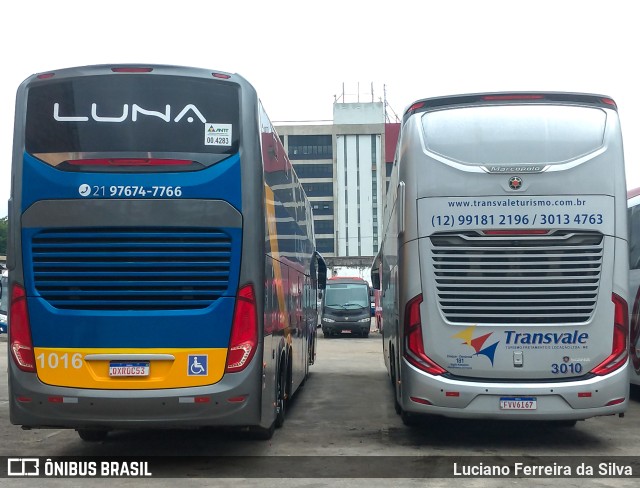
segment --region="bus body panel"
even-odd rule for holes
[[[628,401],[626,358],[613,372],[600,377],[589,372],[611,356],[615,337],[614,318],[628,301],[626,212],[621,208],[625,185],[621,134],[617,114],[602,98],[548,94],[542,102],[486,101],[482,95],[459,99],[426,99],[425,108],[409,109],[403,123],[385,210],[385,238],[376,261],[381,263],[384,327],[383,338],[385,360],[402,411],[440,414],[456,417],[574,419],[624,412]],[[531,410],[501,408],[501,399],[537,398]],[[429,374],[412,364],[417,342],[421,353],[433,363]],[[416,315],[422,329],[418,340],[411,338]],[[474,119],[475,108],[480,107],[481,115]]]
[[[311,264],[317,265],[310,205],[252,86],[238,75],[172,66],[150,66],[139,72],[129,67],[91,66],[57,71],[45,76],[32,76],[21,85],[17,94],[10,214],[9,286],[24,286],[37,373],[20,371],[12,357],[9,375],[11,422],[28,427],[114,428],[221,425],[272,428],[278,413],[277,381],[285,381],[283,398],[290,398],[308,374],[311,331],[302,321],[312,300],[302,300],[303,282],[311,295],[318,283]],[[238,290],[252,288],[257,336],[253,358],[241,372],[225,373]],[[140,368],[147,368],[143,377],[117,375]],[[279,217],[269,211],[269,206],[285,212]],[[275,282],[273,268],[286,279]],[[68,102],[69,93],[75,95],[75,105]],[[35,118],[45,121],[40,130]]]
[[[629,240],[629,288],[630,344],[629,351],[630,355],[630,382],[635,385],[640,385],[640,205],[640,189],[636,189],[628,191]]]

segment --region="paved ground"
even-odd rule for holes
[[[453,486],[456,482],[451,479],[361,479],[368,476],[382,477],[393,475],[406,468],[409,476],[422,472],[407,462],[406,456],[416,456],[449,469],[456,460],[463,462],[466,456],[490,456],[485,462],[497,462],[505,456],[574,456],[574,461],[590,456],[632,456],[636,470],[640,469],[640,399],[636,396],[625,418],[605,417],[579,422],[575,428],[560,428],[546,424],[507,423],[482,421],[433,420],[413,429],[406,428],[394,411],[389,383],[382,358],[380,336],[373,333],[368,339],[354,338],[318,339],[318,359],[305,386],[289,407],[285,424],[269,442],[247,440],[225,431],[179,431],[113,432],[104,442],[92,444],[81,441],[72,430],[46,430],[24,431],[8,422],[6,375],[0,375],[0,456],[186,456],[162,470],[168,476],[178,473],[207,478],[190,480],[189,484],[195,486],[237,486],[238,480],[215,478],[221,467],[210,456],[239,456],[238,473],[250,473],[249,456],[259,456],[258,462],[264,463],[264,456],[272,456],[270,476],[276,468],[279,479],[246,479],[241,482],[247,486],[363,487],[368,486]],[[597,480],[567,479],[519,479],[509,481],[515,486],[570,486],[638,486],[638,480],[601,478]],[[465,486],[505,486],[505,479],[464,479]],[[304,461],[305,479],[287,479],[296,469],[296,463],[301,461],[294,456],[308,456]],[[111,480],[110,486],[131,486],[137,480]],[[46,480],[47,486],[69,486],[69,480]],[[153,486],[173,486],[175,481],[154,479]],[[0,371],[6,371],[6,353],[4,347],[0,357]],[[12,480],[0,480],[0,485],[25,486]],[[335,480],[324,477],[333,472],[341,474]],[[33,480],[32,486],[41,486],[44,480]],[[72,486],[85,486],[89,480],[83,481]],[[104,481],[90,480],[92,485]]]

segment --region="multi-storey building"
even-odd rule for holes
[[[333,103],[333,123],[312,125],[304,124],[275,126],[306,192],[312,203],[318,250],[326,256],[351,257],[373,257],[378,251],[383,209],[380,205],[386,190],[398,134],[399,124],[385,124],[384,104],[380,102],[365,103]]]

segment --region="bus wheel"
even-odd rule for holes
[[[577,423],[577,420],[559,420],[557,421],[552,421],[552,424],[556,426],[556,427],[567,428],[575,427]]]
[[[269,440],[272,438],[275,431],[275,420],[269,428],[257,427],[251,427],[249,430],[249,435],[252,439],[259,440]]]
[[[418,419],[416,415],[405,411],[401,409],[401,413],[400,414],[402,421],[404,425],[410,427],[414,426],[418,424]]]
[[[276,410],[275,427],[280,428],[284,424],[286,407],[286,385],[287,369],[284,362],[282,362],[280,368],[277,381],[276,392]]]
[[[108,430],[96,429],[77,429],[77,433],[82,440],[88,442],[97,442],[102,441],[106,438],[108,434]]]

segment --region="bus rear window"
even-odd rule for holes
[[[471,165],[508,165],[528,163],[556,164],[572,160],[596,151],[603,143],[606,115],[602,109],[574,106],[546,105],[515,105],[511,106],[492,106],[466,107],[428,112],[423,115],[422,122],[427,149],[448,159]]]
[[[201,155],[210,162],[239,151],[239,90],[236,84],[214,80],[158,75],[121,75],[110,76],[90,76],[44,83],[29,90],[27,105],[25,148],[27,152],[56,166],[70,155],[79,155],[82,159],[97,154],[123,155],[132,157],[151,154],[180,154]]]

